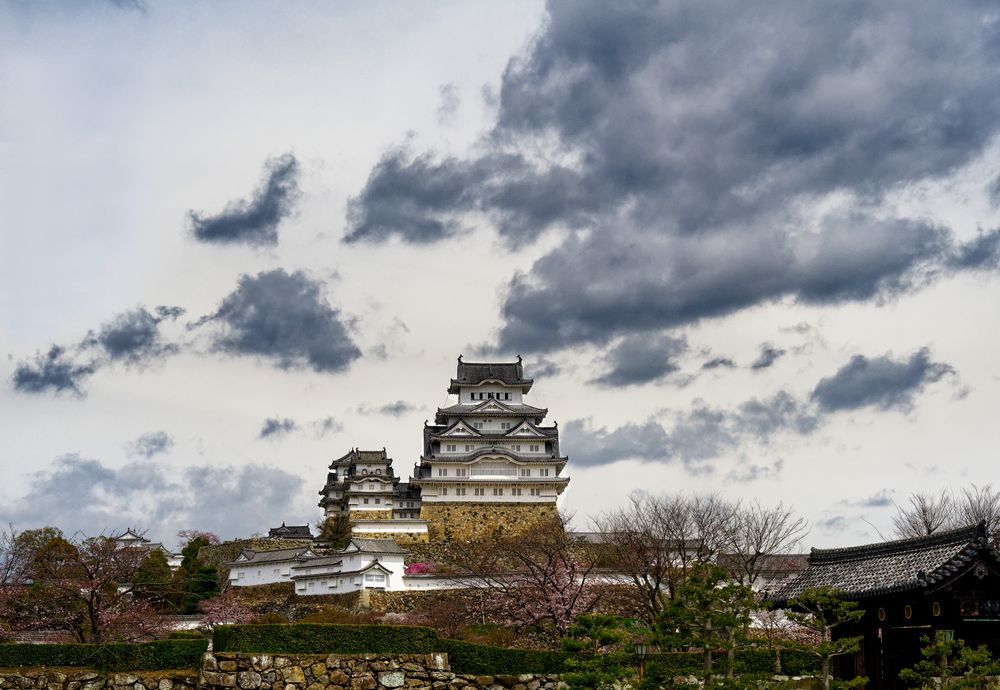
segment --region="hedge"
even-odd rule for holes
[[[202,656],[207,649],[208,640],[178,639],[141,643],[117,643],[100,645],[86,644],[10,644],[0,645],[0,667],[37,666],[62,666],[91,668],[100,671],[134,671],[199,668]]]
[[[453,672],[488,675],[516,672],[529,673],[560,673],[567,670],[565,661],[573,655],[560,651],[528,650],[498,647],[442,638],[432,628],[408,626],[322,624],[299,624],[278,625],[246,625],[220,626],[215,629],[212,647],[217,651],[256,653],[344,654],[365,653],[420,654],[447,652]],[[667,652],[649,655],[646,660],[647,668],[655,667],[665,677],[696,674],[703,668],[701,652]],[[771,674],[774,666],[774,652],[757,649],[738,652],[736,673]],[[784,649],[782,653],[782,670],[789,675],[807,675],[818,670],[818,658],[800,650]],[[599,659],[611,665],[635,666],[638,660],[632,653],[602,654]],[[726,658],[718,653],[714,660],[718,671],[725,670]]]
[[[447,652],[451,668],[454,672],[485,675],[517,673],[561,673],[565,668],[565,661],[571,655],[567,652],[505,648],[472,643],[450,639],[440,639],[437,651]]]
[[[425,654],[443,651],[436,631],[430,628],[410,626],[332,624],[266,624],[262,625],[237,625],[216,627],[213,636],[213,650],[218,651],[257,653],[320,654],[390,653],[399,654]]]

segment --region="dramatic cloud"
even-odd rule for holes
[[[782,391],[769,400],[750,399],[732,410],[713,409],[698,401],[689,411],[672,414],[672,423],[664,424],[652,419],[642,424],[630,423],[613,430],[589,428],[585,420],[571,420],[563,431],[563,449],[577,466],[596,466],[627,459],[662,462],[680,461],[689,473],[698,474],[713,471],[712,461],[748,443],[766,443],[777,433],[809,434],[817,428],[819,420],[789,394]],[[763,469],[758,469],[758,475],[763,476]]]
[[[56,394],[66,392],[78,395],[84,394],[81,387],[85,379],[95,372],[94,364],[79,364],[73,362],[62,347],[53,345],[46,354],[38,354],[33,362],[22,362],[17,365],[12,376],[12,383],[15,390],[27,393],[42,393],[51,392]]]
[[[173,439],[164,431],[157,431],[144,434],[126,446],[126,452],[132,456],[140,456],[148,459],[158,454],[167,452],[174,444]]]
[[[119,361],[132,365],[138,365],[176,352],[178,348],[175,344],[164,343],[159,330],[160,323],[166,319],[175,319],[185,312],[181,307],[160,306],[156,308],[156,315],[141,307],[118,315],[110,322],[103,325],[97,334],[90,333],[82,343],[83,347],[97,347],[113,361]]]
[[[179,529],[195,527],[227,537],[262,532],[285,519],[298,518],[300,513],[295,507],[304,481],[278,468],[252,464],[242,467],[190,467],[168,472],[158,465],[143,461],[129,463],[117,469],[99,461],[71,454],[56,459],[51,467],[33,475],[26,494],[0,510],[0,519],[22,529],[51,525],[61,527],[67,534],[79,529],[87,534],[112,533],[133,526],[151,528],[151,537],[169,542]]]
[[[318,372],[340,372],[362,354],[351,338],[338,310],[331,307],[323,295],[323,283],[311,279],[301,272],[289,274],[281,268],[253,276],[243,275],[236,290],[227,296],[216,313],[208,319],[221,323],[224,331],[215,338],[215,349],[233,354],[257,356],[271,360],[281,369],[308,368]]]
[[[733,360],[727,357],[715,357],[705,362],[702,366],[702,370],[710,370],[720,368],[735,368],[736,364]]]
[[[766,343],[761,345],[759,355],[755,361],[750,364],[752,370],[759,370],[769,368],[781,357],[787,352]]]
[[[297,429],[297,425],[295,421],[289,418],[280,419],[275,417],[266,419],[261,428],[259,434],[259,438],[265,439],[270,438],[277,438],[285,435]]]
[[[143,307],[117,315],[96,333],[90,332],[79,344],[69,347],[53,345],[46,354],[38,354],[33,362],[22,362],[18,364],[12,377],[13,388],[19,392],[38,393],[51,392],[56,394],[64,392],[83,395],[82,384],[88,377],[107,364],[117,361],[129,365],[141,365],[176,352],[179,347],[164,341],[159,329],[161,323],[168,319],[174,320],[185,312],[182,308],[174,306],[158,306],[153,314]]]
[[[675,359],[688,350],[687,340],[666,335],[639,334],[639,335],[626,337],[606,353],[605,357],[610,367],[609,372],[591,381],[600,385],[616,387],[648,383],[680,369]]]
[[[253,245],[275,245],[278,241],[278,225],[285,218],[290,215],[299,196],[299,166],[295,156],[289,153],[269,160],[265,163],[265,174],[262,183],[255,191],[251,199],[232,202],[219,214],[212,216],[201,215],[193,211],[189,211],[189,224],[194,237],[201,241],[221,243],[243,243]]]
[[[832,376],[822,379],[811,392],[811,398],[825,411],[851,410],[872,405],[883,410],[894,409],[906,411],[912,408],[913,396],[923,390],[928,384],[939,381],[945,376],[956,373],[949,364],[931,361],[929,350],[923,347],[906,359],[895,360],[889,354],[872,358],[856,355]]]
[[[973,162],[1000,129],[1000,75],[994,67],[1000,25],[978,1],[914,6],[901,0],[850,5],[780,2],[764,5],[550,2],[544,29],[527,53],[511,60],[503,75],[495,126],[466,159],[392,149],[375,165],[363,189],[349,202],[347,242],[380,242],[395,236],[415,244],[437,241],[462,231],[479,215],[488,217],[508,244],[529,242],[551,227],[568,230],[561,243],[510,282],[503,304],[498,349],[546,351],[583,343],[605,344],[615,336],[661,330],[781,299],[820,304],[889,298],[955,271],[997,267],[1000,243],[995,231],[962,245],[947,228],[896,215],[885,197],[898,190],[946,176]]]
[[[402,400],[399,400],[379,406],[373,406],[365,404],[358,407],[358,412],[364,415],[377,414],[389,416],[398,417],[418,409],[418,405]]]

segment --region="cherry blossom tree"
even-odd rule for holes
[[[601,594],[594,581],[595,558],[589,546],[574,539],[565,531],[565,521],[561,518],[534,527],[530,532],[486,542],[469,544],[456,558],[460,577],[472,579],[476,586],[490,595],[483,598],[484,613],[493,619],[522,630],[531,629],[554,642],[559,640],[578,616],[593,610],[600,600]]]
[[[30,538],[23,559],[23,577],[31,581],[31,587],[17,587],[10,603],[16,611],[16,620],[22,629],[53,629],[69,631],[79,642],[102,643],[115,640],[127,641],[152,637],[162,633],[166,627],[162,618],[158,615],[149,596],[134,596],[135,578],[147,556],[148,549],[125,545],[108,536],[88,537],[68,540],[56,531],[41,543],[32,542],[38,531],[19,534]]]
[[[230,589],[214,597],[199,602],[199,608],[204,615],[203,623],[211,628],[217,625],[235,624],[247,622],[253,617],[253,613],[239,598],[232,589]]]

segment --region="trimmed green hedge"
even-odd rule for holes
[[[318,624],[287,624],[283,625],[247,625],[219,626],[214,631],[213,648],[217,651],[260,653],[343,654],[366,653],[420,654],[447,652],[453,672],[487,675],[513,673],[561,673],[567,670],[565,661],[573,655],[562,651],[545,651],[504,648],[442,638],[432,628],[408,626]],[[700,652],[668,652],[647,656],[647,668],[655,667],[664,677],[697,674],[703,665]],[[774,664],[773,653],[766,650],[746,650],[737,654],[737,673],[771,674]],[[818,670],[818,658],[800,650],[784,649],[782,653],[783,672],[789,675],[807,675]],[[631,653],[600,655],[601,661],[612,665],[635,666],[638,659]],[[725,656],[717,655],[714,660],[717,669],[724,670],[726,662]]]
[[[201,658],[208,646],[208,640],[178,639],[135,644],[119,643],[101,645],[83,644],[7,644],[0,646],[0,667],[37,666],[65,666],[90,668],[100,671],[136,671],[174,669],[196,669],[200,667]]]
[[[267,624],[259,625],[216,626],[213,637],[213,650],[219,651],[258,653],[315,654],[393,653],[398,654],[424,654],[443,651],[436,631],[430,628],[412,626],[329,624]]]
[[[565,668],[565,661],[571,655],[567,652],[557,651],[529,650],[489,646],[450,639],[440,639],[437,651],[447,652],[452,671],[458,673],[477,674],[484,675],[518,673],[561,673]]]

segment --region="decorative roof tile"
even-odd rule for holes
[[[1000,555],[989,546],[984,525],[980,524],[921,537],[836,549],[812,549],[809,558],[809,566],[803,574],[774,593],[774,601],[785,602],[799,595],[807,588],[827,585],[842,591],[847,598],[858,599],[887,594],[921,589],[938,583],[967,569],[981,556],[998,559]]]

